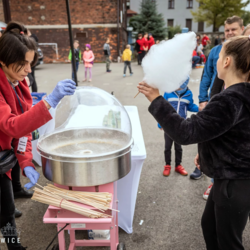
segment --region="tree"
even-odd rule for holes
[[[213,27],[213,32],[217,31],[220,26],[224,25],[224,21],[229,17],[235,15],[241,16],[244,12],[244,7],[246,7],[250,2],[249,0],[246,1],[242,0],[195,0],[199,3],[199,7],[197,11],[191,11],[192,15],[193,15],[196,22],[206,22],[208,27],[212,25]]]
[[[161,40],[166,38],[167,34],[167,29],[165,26],[165,22],[163,16],[157,12],[157,6],[155,1],[149,0],[143,0],[141,4],[140,14],[133,16],[130,20],[130,26],[133,27],[133,31],[144,34],[145,33],[151,33],[156,40]]]
[[[248,11],[244,11],[243,15],[241,16],[243,20],[243,22],[245,26],[249,24],[250,24],[250,12]]]
[[[170,26],[166,29],[168,29],[168,38],[171,39],[175,36],[175,34],[183,32],[182,31],[181,26],[179,25],[175,25],[177,26],[170,27]]]

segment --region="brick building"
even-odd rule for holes
[[[96,58],[96,62],[103,62],[103,46],[108,36],[111,40],[112,52],[112,59],[117,61],[117,56],[121,53],[127,41],[126,20],[126,0],[70,0],[70,4],[72,29],[74,39],[80,40],[80,49],[83,50],[86,43],[90,43]],[[14,1],[9,1],[10,8],[11,20],[19,21],[25,24],[27,28],[38,37],[40,43],[57,44],[59,57],[57,58],[53,45],[41,45],[44,55],[44,62],[63,62],[67,61],[70,47],[68,27],[68,23],[65,0],[16,0]],[[6,0],[1,1],[6,2]]]

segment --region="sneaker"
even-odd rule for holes
[[[126,77],[126,74],[123,74],[123,77]]]
[[[110,73],[111,71],[112,70],[107,70],[107,73]]]
[[[20,211],[16,208],[15,209],[15,218],[18,218],[22,216],[22,212]]]
[[[21,190],[17,192],[14,192],[14,199],[21,198],[31,198],[33,196],[34,192],[35,191],[27,191],[23,188],[21,188]]]
[[[90,78],[88,82],[92,82],[92,78],[91,80]]]
[[[210,193],[211,189],[213,185],[214,184],[211,184],[204,193],[203,195],[203,199],[206,200],[207,200]]]
[[[133,71],[131,74],[130,72],[130,76],[132,76],[133,75]]]
[[[86,82],[87,80],[88,79],[84,79],[83,81],[82,79],[82,82]]]
[[[203,175],[203,173],[196,167],[193,173],[191,175],[190,173],[190,178],[196,180],[200,179]]]
[[[168,176],[170,175],[171,167],[170,165],[165,165],[164,168],[163,175],[167,177]]]
[[[182,165],[177,165],[179,166],[175,167],[175,172],[179,173],[184,176],[187,176],[189,174],[187,172]]]

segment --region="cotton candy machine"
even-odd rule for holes
[[[130,119],[126,111],[119,101],[113,96],[103,90],[93,87],[78,87],[74,95],[70,96],[64,97],[56,109],[55,120],[55,129],[50,133],[46,134],[39,139],[37,146],[38,151],[41,155],[42,159],[43,174],[49,180],[61,185],[70,186],[95,186],[113,182],[123,177],[129,173],[131,166],[131,150],[133,143]]]

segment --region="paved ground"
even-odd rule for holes
[[[94,64],[93,73],[93,81],[91,84],[109,92],[114,91],[115,96],[125,105],[136,105],[139,110],[140,117],[147,153],[147,158],[143,167],[137,200],[134,221],[134,233],[129,235],[120,229],[120,241],[126,243],[126,249],[133,250],[201,250],[205,249],[200,223],[201,216],[206,202],[202,199],[202,195],[210,182],[208,178],[203,178],[197,181],[193,181],[186,177],[181,176],[172,171],[171,175],[167,178],[162,176],[162,172],[164,164],[164,159],[163,155],[164,145],[163,132],[158,129],[155,121],[147,110],[149,103],[144,96],[140,95],[135,99],[133,98],[137,91],[136,87],[138,82],[142,79],[143,73],[141,67],[133,64],[134,76],[130,77],[122,78],[122,74],[123,64],[112,64],[112,74],[105,73],[105,64]],[[21,240],[23,245],[29,247],[28,250],[45,250],[47,245],[54,236],[56,232],[56,225],[43,224],[42,219],[47,206],[28,200],[16,200],[16,206],[23,212],[23,216],[17,220],[17,227],[21,232]],[[70,77],[71,73],[71,68],[69,64],[50,64],[37,67],[36,73],[38,84],[38,88],[40,92],[51,92],[58,80]],[[197,145],[184,146],[183,159],[183,165],[190,174],[194,169],[193,160],[197,152]],[[192,72],[189,86],[193,93],[195,101],[198,104],[198,94],[199,82],[202,70],[198,68]],[[250,229],[248,223],[244,235],[245,249],[250,250],[250,242],[249,237]],[[84,77],[84,70],[82,65],[80,65],[78,77],[81,81]],[[109,249],[104,247],[97,248],[77,248],[84,249],[100,250]],[[43,185],[48,181],[42,176],[39,183]],[[1,249],[7,249],[1,243]],[[143,224],[139,225],[140,220],[144,220]],[[80,232],[78,238],[84,237]],[[28,181],[22,178],[23,183]],[[40,173],[42,168],[37,168]]]

